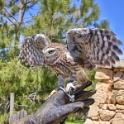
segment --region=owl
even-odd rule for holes
[[[118,39],[117,39],[115,35],[112,31],[103,29],[95,28],[74,28],[76,29],[71,29],[67,31],[66,36],[66,45],[58,43],[52,43],[48,37],[46,35],[42,34],[37,34],[33,36],[27,38],[22,42],[22,46],[21,46],[19,58],[27,64],[31,66],[37,66],[41,67],[44,65],[46,65],[53,70],[56,74],[58,78],[59,82],[58,88],[61,87],[65,87],[65,82],[68,78],[69,80],[66,89],[67,92],[70,92],[70,90],[75,90],[75,83],[78,82],[82,84],[83,84],[90,80],[84,70],[86,69],[89,70],[93,70],[96,66],[100,65],[101,66],[109,66],[113,64],[117,61],[119,61],[119,56],[117,56],[122,54],[122,52],[118,46],[118,45],[122,45],[122,42]]]

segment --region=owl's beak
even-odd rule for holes
[[[44,57],[45,62],[48,58],[47,56],[44,56]]]

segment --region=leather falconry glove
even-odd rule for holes
[[[92,98],[88,98],[91,97],[94,93],[95,95],[96,90],[83,90],[92,84],[92,82],[88,81],[88,82],[82,85],[78,85],[77,84],[75,92],[74,90],[73,93],[74,97],[75,95],[75,99],[72,103],[66,93],[61,90],[60,90],[54,95],[44,102],[44,104],[32,115],[31,115],[26,119],[25,119],[18,121],[15,123],[13,124],[64,124],[63,121],[68,115],[73,113],[80,112],[85,113],[89,110],[89,106],[94,103],[94,99]],[[20,122],[22,123],[19,123]]]

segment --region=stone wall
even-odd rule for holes
[[[120,60],[122,61],[118,62],[114,65],[110,67],[98,67],[95,77],[98,81],[98,82],[96,85],[96,89],[97,91],[95,95],[93,96],[95,100],[95,103],[92,105],[88,114],[88,117],[85,123],[86,124],[124,124],[124,60]]]

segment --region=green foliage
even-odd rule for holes
[[[50,93],[57,85],[57,79],[53,72],[44,67],[45,68],[27,68],[21,65],[20,62],[17,61],[17,59],[15,59],[9,62],[5,62],[1,61],[0,64],[0,94],[2,94],[2,96],[0,98],[0,102],[3,104],[7,103],[8,99],[9,101],[9,96],[11,92],[14,92],[15,94],[15,110],[17,111],[23,108],[27,110],[28,110],[29,114],[32,110],[35,110],[41,105],[44,100],[45,95]],[[51,78],[52,76],[52,80]]]
[[[8,122],[9,114],[4,114],[6,115],[0,114],[0,124],[7,124]]]
[[[68,122],[73,122],[78,119],[76,115],[77,114],[71,114],[67,119]]]
[[[92,82],[92,84],[89,88],[88,86],[88,89],[95,89],[95,88],[97,81],[95,78],[95,76],[96,70],[92,70],[94,71],[86,71],[86,73]]]
[[[72,122],[68,121],[67,120],[66,124],[83,124],[85,123],[81,120],[76,120]]]
[[[109,29],[111,28],[109,28],[109,24],[108,20],[104,19],[103,20],[98,23],[99,22],[94,23],[94,27],[98,28]]]

